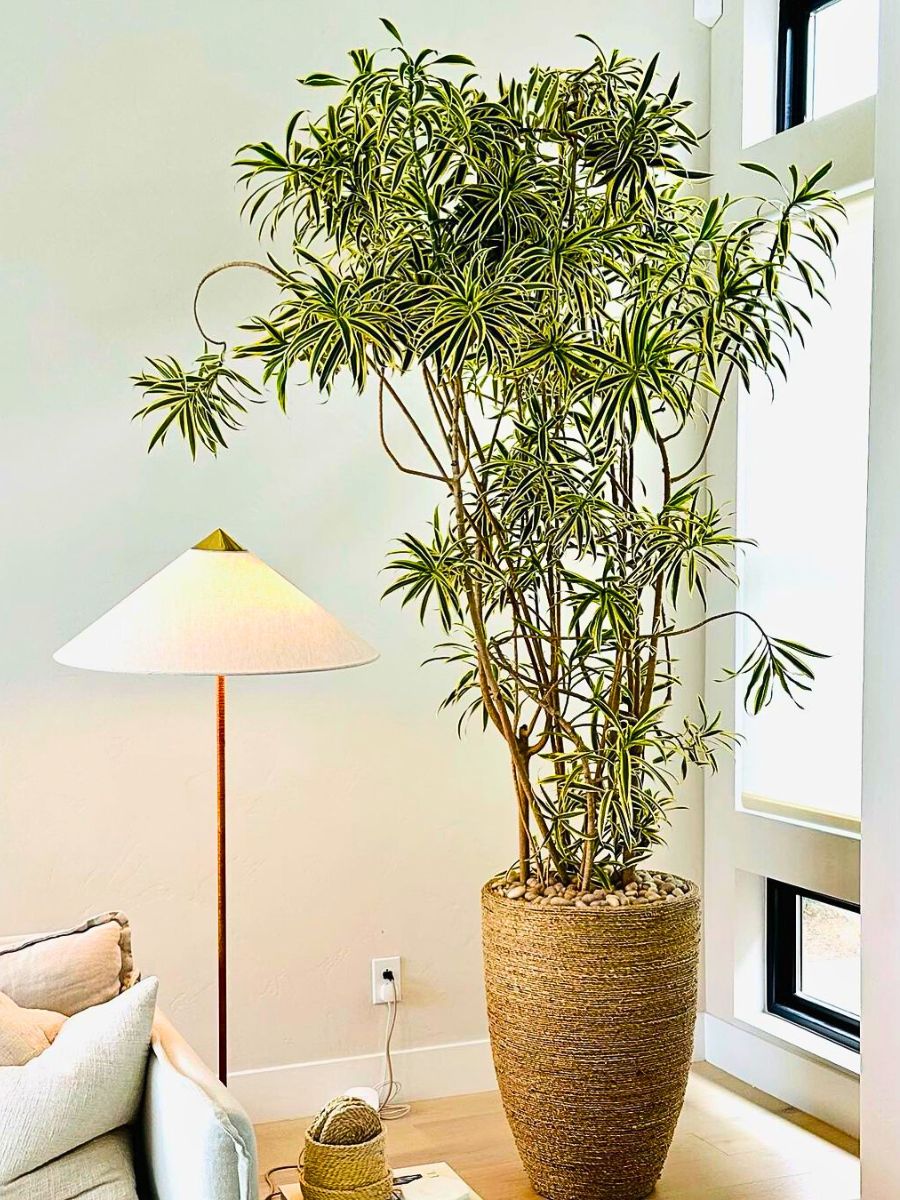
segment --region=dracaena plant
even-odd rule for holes
[[[739,384],[784,370],[787,345],[809,319],[804,303],[823,293],[822,269],[834,256],[836,201],[821,185],[826,167],[805,179],[792,169],[776,200],[707,199],[688,163],[698,144],[675,83],[660,85],[655,69],[591,42],[585,65],[564,69],[538,67],[487,92],[463,55],[407,51],[392,24],[383,21],[394,43],[385,51],[354,50],[348,78],[316,73],[299,82],[332,96],[320,116],[302,110],[290,120],[284,142],[247,145],[238,154],[249,220],[274,241],[266,263],[235,263],[268,271],[279,293],[270,313],[247,320],[245,344],[230,348],[209,336],[194,366],[156,358],[136,380],[158,444],[176,427],[190,446],[216,453],[269,387],[284,408],[291,379],[327,392],[341,375],[377,404],[383,448],[401,471],[434,481],[434,517],[401,538],[389,562],[391,592],[441,627],[436,655],[456,671],[447,703],[498,732],[509,749],[520,874],[597,886],[625,881],[659,842],[680,781],[691,765],[711,769],[734,738],[699,701],[693,718],[674,720],[678,638],[715,619],[748,621],[755,646],[736,673],[746,677],[746,704],[758,712],[779,688],[794,700],[810,685],[812,649],[765,632],[750,614],[707,611],[680,622],[684,596],[705,606],[708,575],[732,576],[736,535],[702,467],[722,409]],[[415,458],[402,457],[388,435],[388,412],[411,429]],[[234,368],[240,359],[260,361],[262,391]]]

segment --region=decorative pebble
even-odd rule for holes
[[[536,876],[529,876],[527,883],[521,884],[514,876],[492,880],[489,886],[493,892],[510,900],[522,900],[536,906],[574,907],[582,910],[591,909],[627,907],[637,904],[644,905],[662,902],[674,902],[688,895],[688,889],[678,877],[642,871],[636,873],[631,881],[616,888],[593,886],[583,889],[576,883],[563,885],[558,881],[542,881]]]

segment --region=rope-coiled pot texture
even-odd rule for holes
[[[662,1170],[682,1105],[692,1056],[697,1000],[701,900],[697,886],[683,881],[684,896],[673,902],[587,909],[526,903],[485,887],[482,893],[483,940],[487,1002],[493,1057],[504,1107],[524,1166],[537,1193],[552,1200],[643,1200],[652,1190]]]
[[[360,1100],[344,1096],[333,1100],[314,1118],[306,1132],[304,1152],[301,1161],[301,1189],[305,1200],[389,1200],[393,1192],[393,1179],[387,1163],[384,1134],[378,1113]]]

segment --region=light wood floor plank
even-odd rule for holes
[[[703,1063],[693,1068],[685,1106],[665,1170],[654,1194],[654,1200],[859,1200],[858,1144],[855,1140]],[[394,1167],[439,1160],[448,1161],[484,1200],[535,1200],[521,1165],[496,1092],[414,1103],[410,1116],[386,1124],[389,1157]],[[307,1121],[299,1120],[258,1126],[261,1169],[295,1163]]]

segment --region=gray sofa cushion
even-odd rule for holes
[[[137,1200],[132,1157],[130,1130],[119,1129],[95,1139],[8,1183],[0,1184],[0,1200]]]

